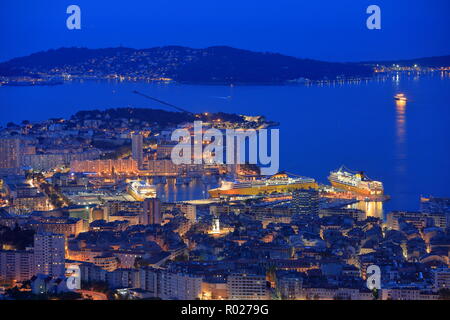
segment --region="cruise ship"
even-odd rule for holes
[[[340,189],[347,190],[357,194],[368,196],[382,196],[384,193],[383,186],[382,182],[372,180],[366,176],[363,172],[354,172],[342,166],[337,170],[331,172],[328,178],[333,187]]]
[[[289,175],[286,173],[282,172],[272,176],[244,181],[223,181],[219,188],[211,189],[208,192],[212,198],[218,198],[228,196],[236,196],[240,195],[244,196],[253,195],[259,195],[277,193],[286,193],[298,189],[318,189],[318,184],[314,179],[310,178]]]

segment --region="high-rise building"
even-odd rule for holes
[[[161,204],[159,199],[157,198],[148,198],[143,201],[143,212],[141,215],[139,220],[140,224],[146,225],[151,224],[159,224],[159,226],[162,222]]]
[[[21,143],[19,138],[10,137],[6,138],[0,138],[0,170],[17,170],[20,166],[20,155]]]
[[[43,274],[58,277],[63,276],[65,272],[65,239],[64,235],[45,232],[43,233],[36,233],[34,237],[34,246],[36,270],[36,274]]]
[[[35,274],[34,252],[31,250],[21,251],[23,250],[0,250],[0,282],[8,282],[15,281],[19,282],[31,279]]]
[[[142,169],[143,159],[143,137],[141,134],[137,133],[132,135],[132,157],[137,163],[138,169]]]
[[[319,214],[319,194],[317,190],[313,189],[299,189],[293,191],[292,196],[292,200],[291,204],[294,210],[294,214]]]

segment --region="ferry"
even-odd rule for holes
[[[407,100],[406,96],[402,93],[399,93],[395,95],[394,98],[395,100],[400,101],[406,102]]]
[[[344,190],[350,191],[350,192],[366,196],[383,196],[384,192],[383,186],[382,182],[376,181],[369,178],[362,172],[355,172],[346,168],[343,166],[338,169],[330,172],[328,179],[333,187]]]
[[[282,172],[269,177],[259,177],[251,180],[231,181],[222,181],[220,188],[210,189],[208,192],[212,198],[216,198],[234,196],[243,196],[260,195],[276,193],[287,193],[297,189],[318,189],[319,187],[317,183],[314,179],[310,178],[290,175],[286,173]]]

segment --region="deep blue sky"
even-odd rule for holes
[[[81,46],[93,48],[123,46],[141,48],[168,45],[182,45],[200,48],[215,45],[224,45],[253,50],[278,52],[295,56],[334,61],[348,61],[407,58],[450,54],[450,0],[442,0],[279,0],[128,0],[124,1],[86,0],[0,0],[0,61],[42,50],[67,46]],[[82,30],[69,31],[66,27],[66,7],[72,4],[80,5],[82,12]],[[382,12],[382,30],[367,30],[366,25],[366,7],[372,4],[380,5]]]

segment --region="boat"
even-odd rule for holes
[[[398,101],[402,101],[406,102],[407,100],[406,96],[402,93],[399,93],[395,95],[394,98],[394,99]]]
[[[145,181],[137,180],[132,180],[134,181],[130,181],[127,187],[128,193],[134,198],[138,201],[142,201],[147,198],[155,198],[156,196],[156,187],[153,185],[149,184]]]
[[[290,175],[286,173],[282,172],[269,177],[255,177],[250,180],[243,179],[236,181],[222,181],[221,187],[208,190],[209,195],[213,198],[217,198],[233,196],[242,196],[257,195],[277,193],[287,193],[299,189],[318,189],[319,187],[316,181],[312,178],[303,177]]]
[[[346,168],[342,166],[338,169],[330,172],[328,179],[333,187],[338,189],[345,190],[361,195],[368,196],[383,196],[384,192],[383,186],[382,182],[373,180],[368,177],[362,172],[355,172]]]

